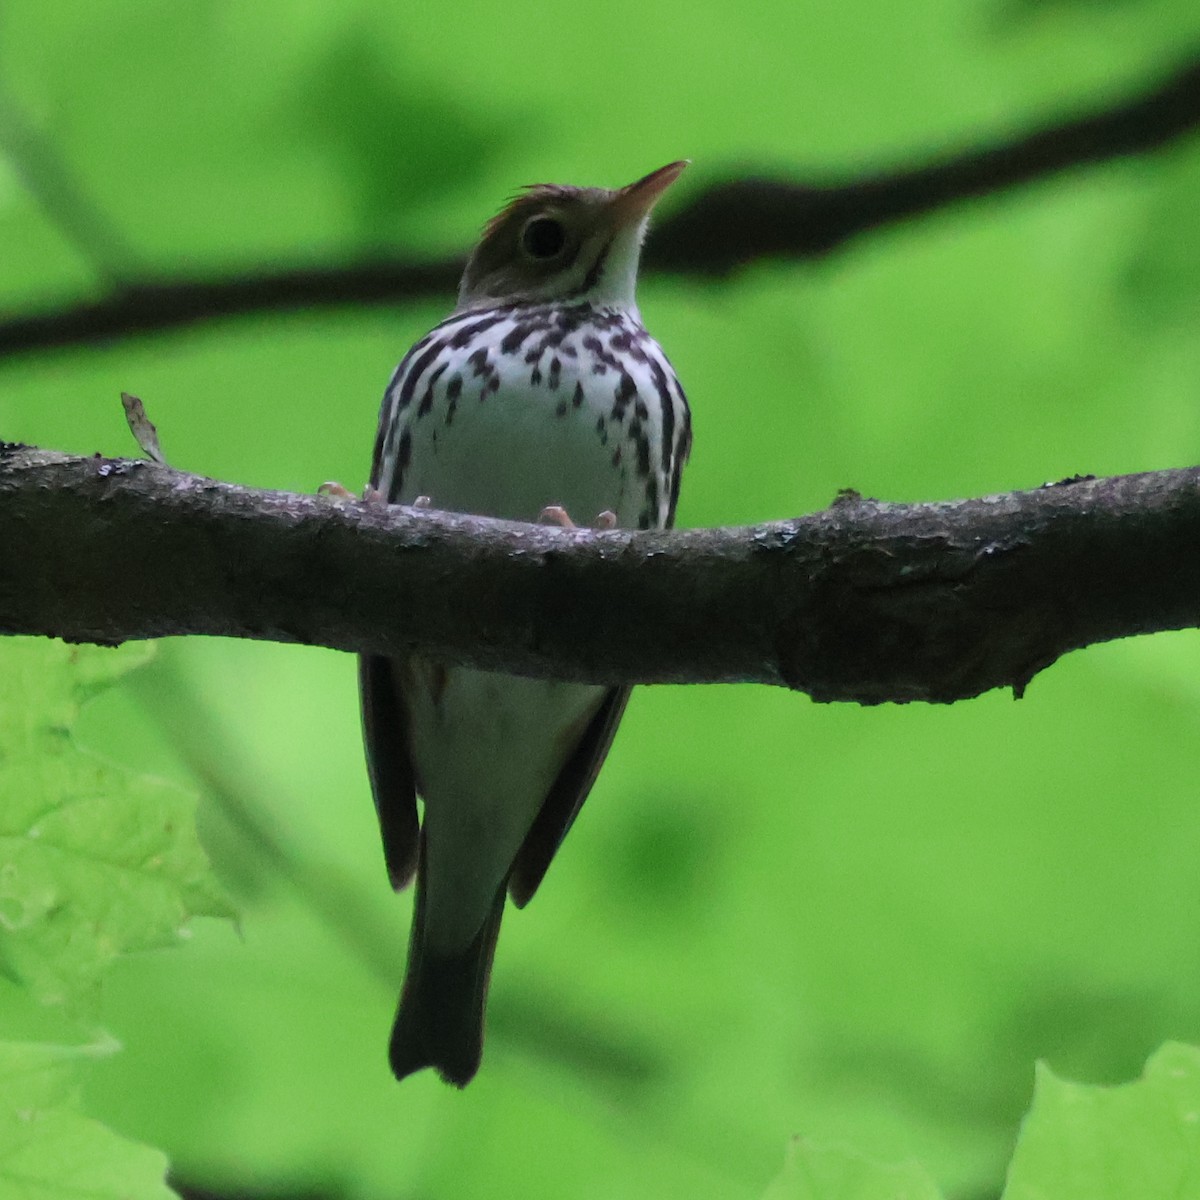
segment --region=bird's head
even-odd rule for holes
[[[633,308],[640,249],[650,212],[664,191],[677,179],[687,165],[686,160],[670,163],[625,187],[615,190],[542,184],[528,187],[488,224],[468,263],[459,289],[459,312],[506,302],[587,301],[598,305]]]

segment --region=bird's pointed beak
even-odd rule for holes
[[[647,217],[661,196],[680,175],[689,164],[690,160],[679,160],[656,170],[616,192],[610,204],[610,210],[615,226],[622,227],[638,224]]]

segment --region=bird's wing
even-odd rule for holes
[[[393,889],[400,890],[410,882],[417,866],[419,835],[414,772],[409,750],[409,719],[407,709],[396,683],[393,661],[381,656],[364,655],[359,658],[360,697],[367,766],[382,838],[386,866]]]
[[[516,857],[509,879],[509,892],[517,907],[523,907],[534,895],[551,861],[574,821],[594,782],[611,744],[631,691],[630,687],[617,687],[609,691],[553,784]]]

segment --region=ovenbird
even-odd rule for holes
[[[687,165],[676,161],[619,190],[548,185],[528,187],[488,224],[466,266],[455,312],[414,345],[398,366],[383,397],[370,486],[385,501],[526,521],[542,518],[645,529],[671,526],[691,437],[688,405],[673,368],[642,324],[634,296],[641,246],[652,206]],[[519,908],[532,897],[596,778],[625,706],[630,689],[535,680],[441,664],[415,654],[400,660],[364,655],[359,664],[366,760],[392,886],[399,889],[417,877],[407,970],[390,1044],[390,1063],[398,1079],[429,1065],[460,1088],[474,1076],[481,1059],[486,992],[507,891]]]

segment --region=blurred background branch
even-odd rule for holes
[[[1200,127],[1200,61],[1193,57],[1127,99],[1045,123],[1033,131],[939,155],[923,163],[868,173],[838,182],[809,184],[741,172],[743,178],[696,190],[657,224],[646,253],[645,270],[717,277],[764,258],[812,261],[869,232],[969,200],[1004,193],[1070,169],[1154,151]],[[108,288],[98,297],[0,318],[0,358],[148,334],[210,320],[254,313],[409,303],[453,295],[462,268],[463,255],[423,260],[383,256],[361,261],[158,278],[142,266],[103,212],[93,207],[45,137],[39,136],[11,100],[0,91],[0,144],[21,178],[63,234],[82,248]]]
[[[76,173],[60,152],[54,140],[33,121],[0,78],[0,155],[12,170],[26,192],[64,239],[71,244],[105,285],[114,293],[120,292],[129,278],[145,273],[147,268],[107,214],[90,199]]]

